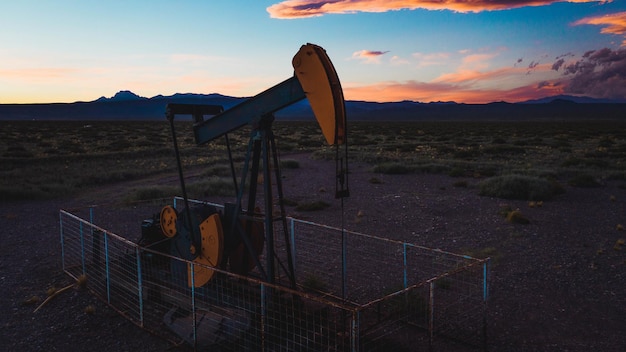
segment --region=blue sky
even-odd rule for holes
[[[301,45],[310,42],[325,48],[339,75],[346,99],[377,101],[450,101],[480,103],[502,100],[512,102],[560,94],[582,95],[607,98],[626,98],[626,1],[478,0],[339,0],[253,1],[233,0],[159,1],[80,1],[76,0],[36,1],[20,0],[0,3],[0,103],[36,103],[90,101],[125,89],[146,97],[178,93],[218,93],[234,96],[252,96],[290,77],[293,73],[291,59]]]

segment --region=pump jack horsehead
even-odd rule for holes
[[[179,212],[170,206],[163,207],[158,221],[163,235],[171,240],[170,254],[202,265],[189,265],[171,270],[186,271],[188,287],[201,287],[210,282],[216,272],[210,267],[228,270],[240,275],[247,275],[256,268],[262,281],[275,284],[278,278],[287,278],[289,286],[296,288],[295,275],[287,224],[275,137],[272,131],[273,112],[307,98],[327,143],[336,147],[336,198],[348,197],[347,127],[344,98],[339,79],[331,61],[322,47],[312,44],[305,44],[293,57],[294,76],[225,111],[218,105],[168,104],[165,114],[171,126],[185,208]],[[197,146],[205,144],[223,136],[227,147],[236,195],[236,203],[225,204],[223,214],[212,207],[190,207],[185,186],[174,126],[175,115],[191,115],[194,121],[194,135]],[[242,172],[238,180],[236,174],[227,134],[248,125],[252,128]],[[280,260],[275,251],[274,225],[282,222],[287,264]],[[256,204],[257,184],[262,184],[262,211]],[[266,250],[264,264],[260,259],[264,246]],[[243,202],[245,192],[248,200]]]

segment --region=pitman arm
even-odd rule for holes
[[[253,124],[264,116],[270,114],[305,98],[306,96],[298,80],[294,76],[263,92],[205,121],[199,123],[194,126],[194,132],[196,143],[199,145],[204,144],[220,137],[225,134],[249,124]]]

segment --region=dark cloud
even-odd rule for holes
[[[587,95],[600,98],[622,99],[626,98],[626,48],[622,48],[615,50],[604,48],[599,50],[593,50],[586,52],[580,60],[567,64],[559,60],[553,64],[553,68],[563,68],[563,75],[571,77],[563,90],[567,93]]]
[[[552,70],[559,71],[559,70],[563,65],[565,63],[565,59],[561,58],[559,59],[553,63],[552,68]]]
[[[568,53],[562,54],[556,57],[555,59],[557,60],[562,59],[568,57],[573,57],[574,55],[573,53],[569,52]]]
[[[556,87],[561,86],[562,83],[560,82],[554,82],[546,81],[542,81],[537,84],[537,89],[547,88],[546,87],[552,88]]]
[[[318,11],[325,5],[339,2],[342,0],[325,0],[327,1],[322,1],[316,2],[312,1],[308,2],[306,1],[299,5],[294,5],[293,8],[296,11],[301,11],[305,12],[310,11]]]

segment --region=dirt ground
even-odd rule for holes
[[[334,198],[334,162],[314,160],[305,154],[282,156],[299,161],[300,168],[283,170],[283,184],[286,198],[300,202],[323,200],[332,205],[323,211],[299,212],[289,206],[288,215],[329,225],[383,237],[396,239],[457,253],[487,253],[493,258],[488,306],[488,350],[496,351],[626,351],[626,245],[619,245],[626,235],[619,225],[626,225],[626,190],[621,182],[603,182],[600,188],[577,188],[565,186],[567,192],[543,203],[541,207],[530,207],[527,201],[512,201],[479,196],[476,186],[480,180],[428,174],[390,175],[373,174],[369,165],[353,164],[349,178],[350,196],[342,203]],[[52,286],[59,288],[73,283],[61,270],[58,210],[120,199],[135,188],[153,183],[177,183],[176,176],[162,175],[151,179],[107,186],[94,190],[87,190],[78,196],[48,201],[0,203],[0,312],[0,350],[7,351],[149,351],[187,350],[152,335],[129,322],[85,290],[72,289],[60,295],[35,313],[38,303],[30,302],[33,295],[45,300],[47,289]],[[503,206],[519,208],[530,224],[509,224],[500,213]],[[467,181],[467,187],[454,186],[457,181]],[[88,305],[96,310],[88,314]]]

